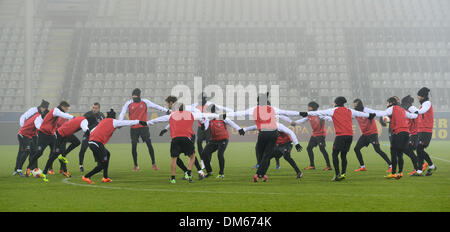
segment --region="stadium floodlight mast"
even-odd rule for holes
[[[192,94],[192,90],[188,85],[179,84],[173,87],[170,94],[178,97],[178,101],[186,105],[191,105],[193,102],[193,97],[197,100],[196,96],[199,96],[203,93],[210,97],[209,101],[219,105],[224,106],[235,111],[242,111],[257,105],[257,94],[269,92],[271,105],[279,109],[279,85],[270,85],[269,89],[267,85],[258,85],[258,86],[250,84],[244,87],[243,85],[226,85],[224,90],[222,86],[216,85],[208,85],[203,88],[203,77],[194,77],[194,83],[193,96]],[[245,120],[245,116],[235,118],[238,120]],[[226,93],[226,104],[224,104],[224,93]]]

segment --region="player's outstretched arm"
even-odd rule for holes
[[[310,118],[305,117],[307,118],[303,118],[292,122],[291,125],[293,126],[302,124],[310,120],[308,119]]]
[[[170,119],[170,115],[163,115],[165,116],[158,117],[154,119],[147,121],[148,126],[149,125],[153,125],[157,123],[168,122]]]
[[[277,115],[278,118],[290,124],[292,124],[294,121],[288,117],[283,115]]]
[[[393,111],[393,107],[392,106],[388,108],[384,111],[373,110],[373,113],[377,114],[376,115],[376,117],[382,117],[391,116]]]
[[[251,126],[243,128],[244,133],[245,132],[250,131],[256,131],[257,130],[257,126],[256,125],[252,125],[254,126]]]
[[[278,130],[289,135],[293,141],[295,145],[298,144],[299,144],[299,142],[295,133],[287,127],[282,124],[278,123],[277,122]]]
[[[372,119],[376,116],[376,113],[367,113],[350,109],[352,113],[352,116],[353,118],[358,117],[362,117]]]
[[[308,115],[313,116],[327,116],[332,117],[334,114],[334,112],[336,108],[330,108],[332,109],[323,110],[313,111],[309,111],[305,113],[307,113],[307,117]],[[304,114],[305,112],[299,112],[304,115],[301,115],[305,117]]]
[[[272,107],[275,109],[275,113],[279,115],[292,116],[299,116],[300,114],[300,112],[296,111],[282,110],[278,108]]]
[[[416,119],[418,116],[418,114],[414,113],[409,113],[407,110],[406,113],[406,117],[409,119]]]
[[[59,117],[67,119],[69,119],[69,120],[74,118],[74,116],[67,113],[65,113],[60,110],[58,109],[60,108],[55,108],[53,112],[53,116],[55,117]]]
[[[132,126],[137,125],[141,122],[138,120],[118,120],[114,119],[113,121],[113,125],[115,129],[116,128],[127,126]]]
[[[211,113],[193,113],[194,120],[208,119],[219,118],[220,116],[219,114]]]
[[[165,113],[169,111],[167,108],[161,106],[154,103],[147,99],[142,99],[143,102],[145,102],[148,108],[152,108],[158,110],[162,112],[166,112]]]
[[[319,118],[329,122],[333,122],[333,121],[332,117],[328,116],[319,116]]]
[[[300,145],[295,133],[287,127],[281,124],[278,124],[278,130],[289,135],[293,141],[295,145],[296,150],[299,152],[301,152],[303,149],[304,148]]]
[[[413,106],[412,106],[407,110],[411,113],[414,113],[419,111],[419,109],[417,107]]]
[[[431,102],[429,101],[427,101],[423,103],[421,109],[420,109],[417,111],[419,115],[420,114],[424,114],[430,110],[432,105],[431,106]]]
[[[129,105],[134,101],[130,100],[126,102],[122,108],[122,110],[119,116],[119,120],[124,120],[125,118],[125,116],[128,110],[129,106]]]
[[[243,117],[251,115],[253,115],[253,112],[256,107],[254,107],[247,109],[248,110],[233,112],[227,112],[227,116],[231,118],[236,117]]]
[[[237,124],[230,119],[229,120],[228,118],[223,121],[228,125],[229,125],[233,128],[238,131],[243,128],[241,128],[241,127],[237,125]]]
[[[218,110],[224,111],[222,112],[230,113],[234,112],[234,110],[230,108],[228,108],[224,106],[219,105],[209,101],[205,104],[209,106],[210,105],[214,104],[216,108],[216,112]]]

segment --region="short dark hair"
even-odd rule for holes
[[[88,122],[89,126],[90,125],[94,124],[96,120],[95,115],[91,112],[93,111],[90,111],[86,113],[82,116],[85,117]]]
[[[49,108],[49,102],[43,99],[39,107],[41,107],[47,109]]]
[[[70,107],[70,104],[66,101],[61,101],[59,105],[61,107]]]
[[[398,105],[399,104],[398,100],[394,97],[389,97],[391,98],[387,99],[387,102],[392,104],[393,105]]]
[[[138,88],[134,89],[132,92],[132,96],[136,96],[140,97],[141,93],[141,90]]]
[[[93,104],[93,105],[98,106],[100,109],[100,103],[96,102],[94,103]]]
[[[336,105],[341,107],[344,106],[345,103],[347,103],[347,101],[345,97],[341,96],[340,96],[336,98],[334,102],[335,102]]]
[[[406,110],[407,110],[411,107],[414,102],[414,98],[410,95],[407,96],[401,99],[401,106]]]
[[[424,87],[420,89],[417,94],[418,96],[427,97],[428,97],[429,93],[431,90],[429,88],[425,87]]]
[[[360,99],[356,99],[352,102],[354,103],[358,104],[357,105],[355,109],[359,111],[363,111],[364,110],[364,106],[362,100]]]
[[[174,103],[175,102],[178,100],[177,97],[170,95],[172,96],[168,96],[165,100],[167,103],[172,102]]]
[[[308,106],[312,108],[313,110],[314,111],[318,110],[319,106],[319,104],[317,102],[313,101],[309,103],[308,102]]]

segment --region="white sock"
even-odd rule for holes
[[[205,169],[204,161],[202,159],[201,162],[201,169]]]
[[[435,168],[434,164],[430,166],[429,165],[429,169],[434,169]]]
[[[420,174],[422,173],[422,170],[417,170],[417,173]]]

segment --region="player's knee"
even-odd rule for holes
[[[223,154],[219,154],[218,157],[218,159],[224,160],[224,155]]]
[[[151,138],[148,136],[146,136],[142,138],[143,141],[147,143],[148,142],[152,143],[151,142]]]
[[[374,150],[378,153],[382,153],[382,151],[379,145],[375,146],[374,145]]]
[[[359,152],[362,148],[362,146],[358,145],[356,145],[353,150],[356,152]]]
[[[199,155],[202,160],[206,160],[210,157],[209,156],[205,151],[204,149],[203,152],[199,154]]]
[[[283,158],[287,161],[291,160],[291,158],[290,154],[286,153],[284,155],[283,153]]]

